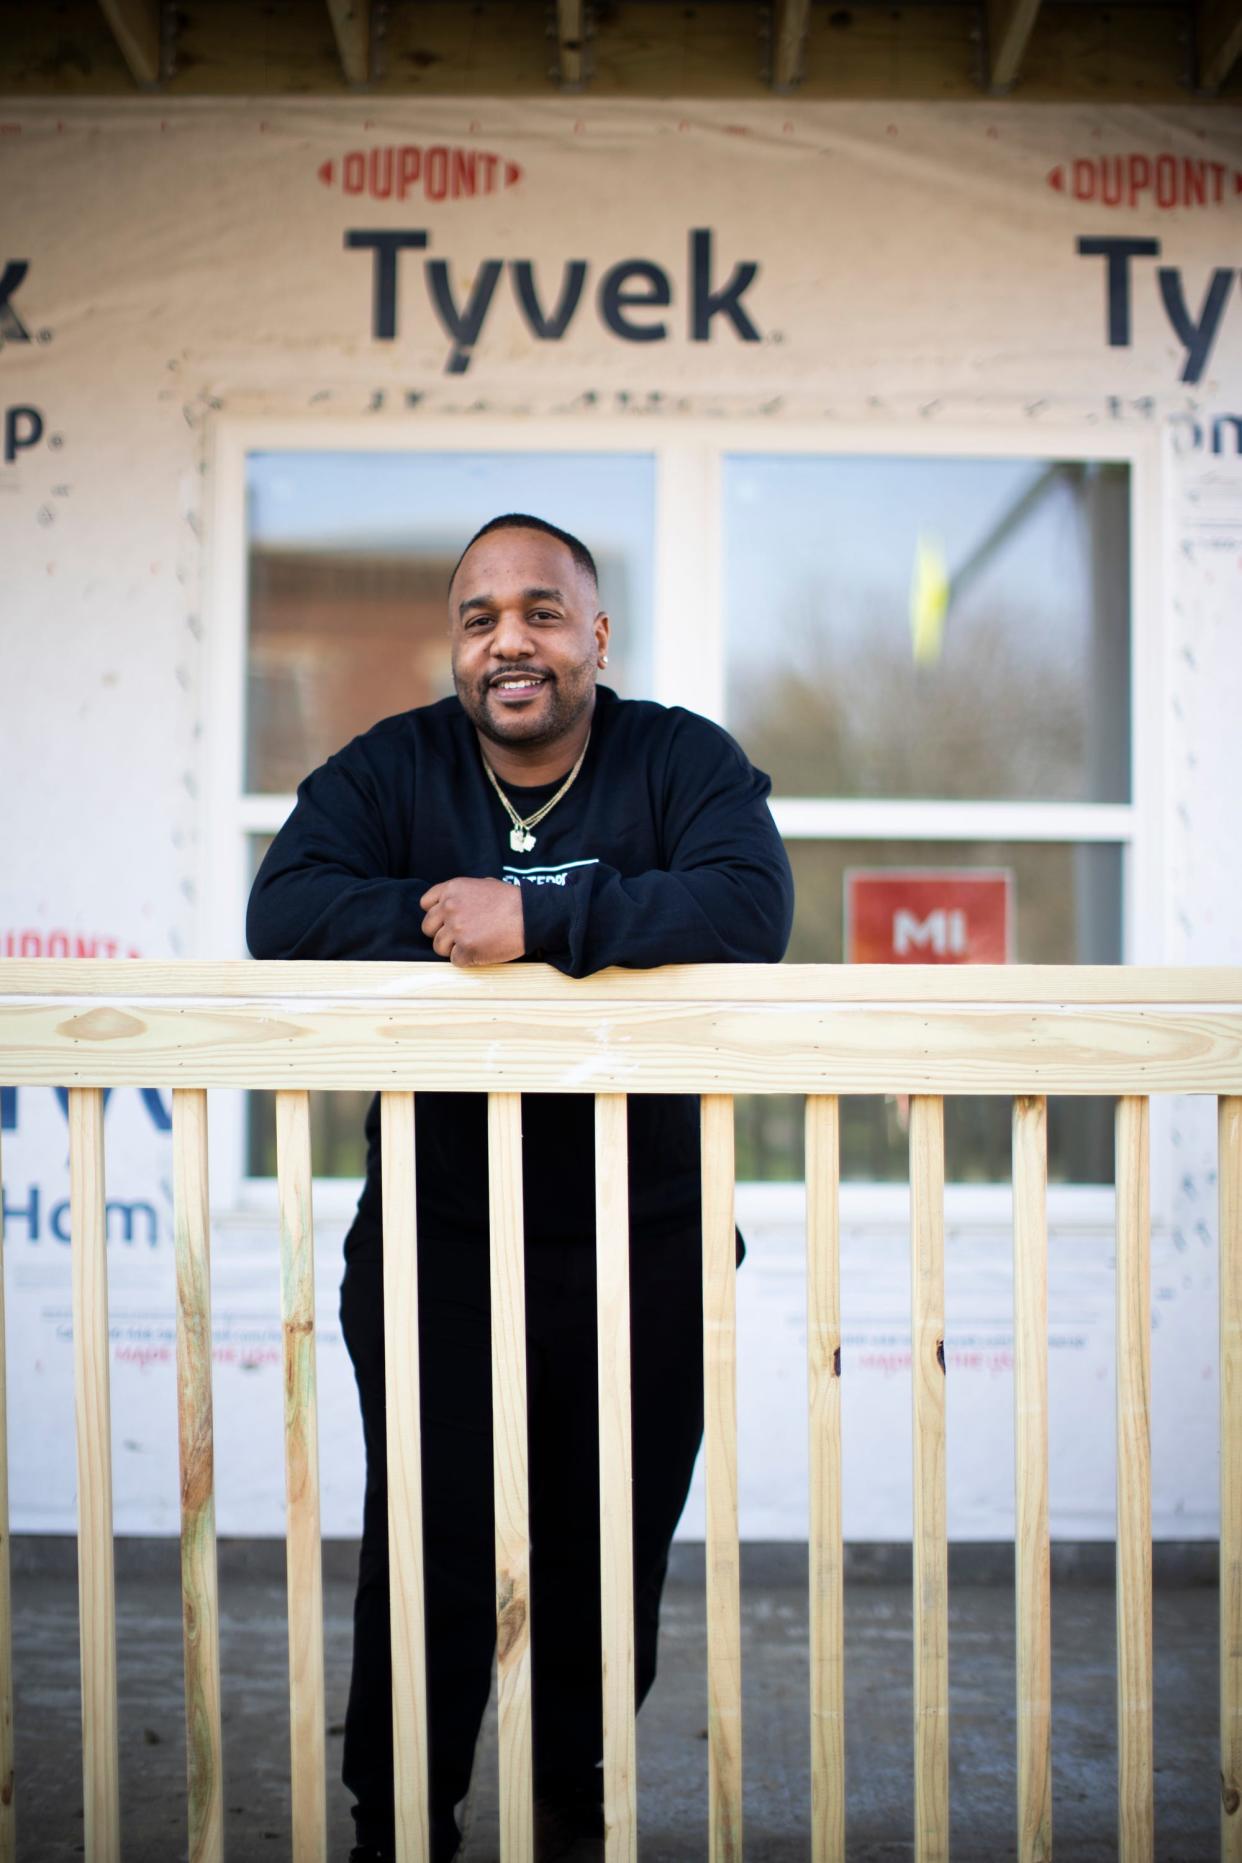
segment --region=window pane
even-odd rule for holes
[[[792,841],[786,843],[795,881],[795,916],[787,961],[805,963],[840,963],[844,961],[844,875],[849,869],[1003,869],[1012,875],[1011,899],[1015,917],[1012,939],[1013,960],[1025,964],[1105,964],[1122,962],[1121,905],[1121,848],[1114,844],[852,841]]]
[[[724,481],[730,727],[781,794],[841,797],[1129,801],[1129,471],[1122,464],[972,459],[785,457],[757,455],[728,458]]]
[[[1098,964],[1121,962],[1121,849],[1114,845],[819,842],[795,841],[787,844],[796,887],[796,910],[788,962],[841,963],[844,950],[844,875],[851,868],[951,867],[1006,868],[1013,875],[1014,957],[1019,963]],[[841,1160],[842,1178],[858,1181],[908,1181],[908,1143],[903,1105],[895,1099],[872,1096],[842,1099]],[[950,1098],[946,1103],[946,1171],[951,1182],[1007,1182],[1010,1174],[1010,1101],[999,1097]],[[1049,1100],[1049,1175],[1052,1182],[1089,1184],[1112,1182],[1112,1100],[1078,1098]],[[800,1180],[803,1175],[802,1105],[776,1096],[755,1096],[737,1101],[738,1175],[747,1180]]]
[[[470,535],[490,518],[508,510],[528,511],[581,536],[598,560],[602,603],[614,621],[608,681],[626,696],[646,696],[652,597],[654,463],[650,455],[451,453],[294,453],[254,453],[247,459],[249,618],[245,784],[249,793],[286,793],[342,743],[386,715],[431,701],[451,691],[446,630],[446,587],[453,564]]]

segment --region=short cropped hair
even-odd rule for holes
[[[477,541],[494,532],[505,530],[533,530],[551,536],[566,546],[578,568],[587,575],[594,586],[598,589],[598,573],[592,553],[577,537],[544,519],[529,514],[507,513],[491,519],[478,530],[466,545],[453,568],[449,582],[450,590],[464,557]]]

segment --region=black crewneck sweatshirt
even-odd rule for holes
[[[488,780],[474,728],[455,697],[395,716],[355,739],[302,782],[294,810],[263,860],[248,903],[247,940],[255,958],[442,961],[422,933],[419,900],[430,886],[460,876],[498,878],[521,887],[528,961],[544,961],[578,978],[612,965],[642,969],[670,963],[779,961],[789,937],[793,895],[788,861],[766,803],[771,785],[723,730],[689,711],[618,698],[600,687],[586,756],[574,785],[537,828],[530,853],[511,851],[509,819]],[[590,1242],[595,1227],[592,1095],[524,1095],[523,1160],[527,1236],[539,1242]],[[486,1099],[480,1094],[423,1093],[416,1103],[416,1174],[420,1233],[483,1241],[487,1233]],[[629,1101],[631,1221],[635,1242],[657,1239],[698,1219],[698,1108],[693,1096],[635,1095]],[[379,1252],[381,1203],[378,1100],[367,1115],[368,1175],[349,1245],[352,1256]],[[554,794],[560,782],[533,788],[504,787],[519,815],[526,817]]]

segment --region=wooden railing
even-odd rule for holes
[[[324,1687],[312,1277],[310,1089],[381,1089],[386,1351],[398,1851],[404,1863],[427,1856],[414,1148],[415,1093],[445,1088],[488,1093],[493,1325],[501,1850],[507,1863],[528,1863],[533,1853],[520,1094],[557,1091],[595,1094],[607,1860],[635,1863],[634,1641],[632,1617],[626,1095],[651,1090],[701,1093],[706,1411],[709,1849],[713,1863],[743,1855],[738,1516],[734,1353],[733,1094],[786,1092],[806,1095],[808,1363],[811,1435],[809,1544],[813,1863],[844,1857],[843,1554],[839,1310],[838,1095],[900,1092],[911,1096],[915,1854],[929,1863],[950,1853],[944,1337],[944,1096],[982,1093],[1013,1099],[1015,1447],[1016,1448],[1017,1853],[1023,1860],[1051,1856],[1053,1782],[1050,1761],[1046,1095],[1116,1097],[1117,1645],[1120,1853],[1128,1860],[1153,1856],[1148,1096],[1212,1093],[1220,1103],[1221,1618],[1220,1618],[1222,1857],[1242,1860],[1242,970],[705,967],[609,974],[576,983],[532,965],[481,972],[444,965],[0,962],[0,1082],[69,1087],[86,1853],[93,1861],[121,1856],[112,1547],[102,1089],[125,1084],[172,1088],[190,1854],[194,1860],[223,1856],[219,1663],[210,1374],[206,1087],[277,1090],[288,1507],[289,1625],[294,1857],[325,1857]],[[0,1783],[12,1781],[6,1501],[0,1467]],[[19,1793],[0,1789],[0,1858],[12,1856]]]

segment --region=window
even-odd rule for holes
[[[729,721],[784,795],[1128,803],[1129,799],[1129,486],[1125,466],[1053,461],[732,456],[726,462],[723,499],[727,544]]]
[[[1009,873],[1016,919],[1009,942],[1018,963],[1114,963],[1122,961],[1122,844],[1098,840],[1090,813],[1060,818],[1061,839],[1051,839],[1048,805],[1130,803],[1130,561],[1128,468],[1077,460],[730,455],[723,465],[729,725],[773,781],[777,801],[797,798],[799,838],[789,841],[798,898],[790,959],[809,963],[847,960],[842,881],[847,868],[999,868]],[[946,1171],[953,1182],[1005,1181],[1009,1172],[1009,1110],[1005,1101],[952,1100],[946,1110]],[[842,1108],[842,1175],[869,1181],[905,1180],[908,1159],[902,1107],[870,1097]],[[1052,1181],[1108,1183],[1112,1175],[1111,1105],[1097,1101],[1050,1107],[1049,1168]],[[801,1121],[791,1105],[759,1096],[739,1108],[739,1151],[748,1177],[802,1177]],[[969,803],[1017,804],[998,839],[974,833]],[[832,804],[855,801],[848,837],[833,833]],[[869,825],[867,803],[893,804]]]

